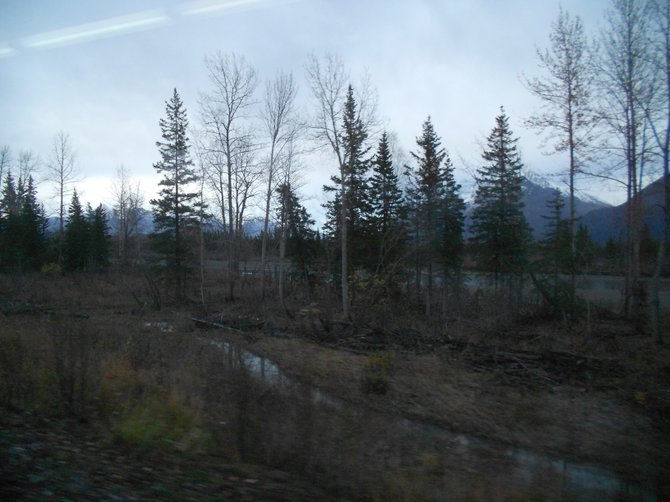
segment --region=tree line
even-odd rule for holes
[[[229,269],[229,296],[232,300],[239,275],[238,262],[243,258],[244,222],[255,204],[262,210],[260,296],[267,295],[266,271],[271,243],[277,241],[281,261],[300,248],[303,271],[311,254],[319,254],[326,270],[338,281],[343,315],[348,318],[358,276],[374,277],[388,285],[412,272],[416,298],[429,314],[436,304],[434,282],[439,276],[444,298],[458,295],[465,254],[478,268],[491,272],[495,288],[520,291],[519,283],[540,252],[554,273],[554,291],[560,271],[569,273],[567,315],[574,315],[576,279],[589,239],[576,217],[575,200],[583,180],[604,179],[620,183],[628,195],[627,232],[623,250],[626,282],[624,313],[632,316],[640,283],[640,256],[645,231],[641,223],[641,191],[651,174],[661,172],[665,180],[664,235],[657,253],[653,300],[658,315],[658,278],[666,260],[670,230],[668,171],[670,124],[670,4],[660,0],[612,0],[601,32],[589,39],[579,18],[561,9],[552,27],[547,48],[538,50],[539,76],[523,78],[527,89],[538,98],[537,112],[527,119],[527,125],[546,135],[547,150],[565,160],[568,218],[562,217],[563,199],[558,196],[546,210],[550,226],[541,252],[533,248],[522,205],[523,166],[507,114],[501,107],[484,147],[478,172],[469,242],[465,238],[465,206],[452,161],[429,117],[423,124],[409,159],[394,159],[393,133],[379,128],[374,91],[368,83],[355,84],[338,56],[310,57],[306,66],[306,81],[313,100],[310,117],[301,116],[296,105],[297,86],[291,74],[279,72],[257,100],[258,72],[240,55],[217,53],[205,59],[211,88],[202,94],[196,127],[189,126],[185,107],[176,89],[166,104],[165,116],[160,121],[162,139],[157,143],[160,159],[154,166],[163,177],[158,195],[151,203],[156,228],[151,241],[177,298],[183,298],[194,251],[199,254],[202,274],[205,235],[217,229]],[[328,196],[323,234],[310,228],[311,218],[301,203],[300,190],[307,150],[316,148],[329,153],[337,169],[323,190]],[[58,259],[62,263],[65,253],[65,198],[73,184],[71,147],[66,136],[58,137],[49,176],[59,186],[59,220]],[[126,172],[119,177],[114,210],[122,220],[118,253],[126,255],[143,199]],[[5,242],[19,242],[5,238],[11,211],[5,203],[0,238]],[[283,281],[279,281],[278,294],[283,301]]]

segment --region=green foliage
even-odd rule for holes
[[[109,261],[110,249],[110,238],[106,212],[101,203],[94,211],[89,205],[87,212],[87,219],[89,230],[88,244],[89,250],[89,255],[88,257],[91,268],[98,269],[106,269]]]
[[[43,260],[46,248],[46,238],[45,233],[46,219],[43,208],[37,201],[35,184],[31,175],[26,181],[20,178],[16,184],[10,171],[6,176],[0,201],[0,269],[29,270],[38,269]]]
[[[415,232],[415,243],[422,262],[428,264],[436,261],[442,263],[446,270],[459,269],[461,264],[463,252],[463,241],[464,203],[459,194],[460,188],[454,177],[454,167],[445,149],[441,147],[441,141],[434,129],[429,116],[423,125],[422,135],[417,138],[418,152],[411,153],[417,164],[415,171],[408,167],[406,173],[411,182],[408,191],[411,219]]]
[[[316,240],[316,234],[312,229],[314,221],[301,203],[293,187],[287,183],[283,183],[276,189],[277,199],[277,216],[280,231],[285,228],[286,234],[286,252],[298,269],[303,277],[307,276],[318,251],[318,246]]]
[[[369,180],[369,202],[370,208],[366,223],[369,230],[371,242],[370,252],[375,253],[369,260],[379,272],[385,270],[389,264],[393,262],[401,256],[406,237],[405,226],[406,210],[397,174],[394,167],[387,134],[384,132],[378,146],[377,151],[372,163],[372,174]]]
[[[523,213],[521,161],[516,144],[518,139],[514,138],[509,127],[509,120],[501,107],[501,114],[496,117],[496,124],[487,140],[487,146],[482,155],[485,165],[478,170],[475,204],[472,217],[472,240],[475,257],[480,268],[494,272],[497,281],[500,274],[520,275],[526,264],[527,247],[530,237],[530,232]]]
[[[68,211],[68,217],[65,230],[63,250],[63,261],[64,269],[68,271],[80,270],[84,270],[87,265],[89,256],[90,240],[89,223],[84,213],[76,191],[75,189]]]
[[[45,275],[57,276],[61,274],[62,270],[60,266],[56,263],[52,262],[44,264],[41,268],[41,273]]]
[[[562,271],[569,270],[571,257],[571,248],[569,220],[563,219],[561,215],[565,204],[564,199],[560,191],[555,190],[553,198],[547,202],[548,215],[543,216],[548,222],[545,237],[540,244],[540,248],[543,254],[544,261],[548,269],[557,274]]]
[[[123,443],[139,453],[145,453],[176,449],[181,450],[204,449],[210,436],[196,424],[196,414],[187,404],[184,399],[176,395],[155,390],[151,395],[143,397],[141,401],[128,403],[114,427],[114,430]]]
[[[580,224],[575,237],[575,248],[576,253],[575,260],[575,265],[577,270],[586,271],[592,266],[597,250],[597,246],[592,240],[588,231],[587,227],[582,224]]]
[[[395,352],[380,352],[382,353],[373,354],[369,356],[364,368],[363,381],[363,391],[367,394],[376,394],[381,395],[386,394],[389,389],[390,384],[389,379],[391,373],[396,363],[396,356]]]
[[[360,111],[354,98],[353,88],[349,86],[344,107],[341,141],[343,153],[341,172],[331,177],[333,185],[324,187],[324,192],[335,192],[334,199],[325,204],[327,211],[325,227],[327,237],[337,241],[341,240],[342,210],[342,194],[344,194],[346,205],[347,240],[349,245],[348,256],[350,262],[355,266],[369,266],[370,249],[370,242],[366,220],[370,212],[368,171],[370,166],[369,160],[366,156],[369,149],[366,145],[368,137],[368,131],[359,115]]]
[[[164,176],[158,184],[162,187],[157,198],[150,201],[153,208],[155,231],[151,236],[153,249],[163,258],[162,270],[168,279],[174,282],[176,298],[183,298],[186,278],[189,268],[190,252],[186,234],[197,227],[199,211],[202,209],[197,201],[199,196],[198,191],[189,191],[189,187],[198,181],[189,152],[189,139],[186,134],[188,123],[185,108],[175,88],[172,97],[166,104],[166,118],[160,120],[163,142],[156,142],[161,158],[153,167]]]
[[[416,163],[416,169],[406,166],[406,175],[410,182],[407,191],[408,200],[409,222],[411,227],[416,278],[420,277],[421,269],[426,269],[425,307],[426,315],[430,315],[433,301],[433,263],[442,264],[444,279],[453,274],[457,276],[462,263],[464,247],[463,243],[464,203],[459,193],[460,189],[454,178],[454,167],[446,151],[441,144],[429,116],[423,125],[421,136],[417,138],[418,151],[411,153]],[[417,290],[420,285],[417,278]]]

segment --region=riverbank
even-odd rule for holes
[[[257,467],[258,472],[288,472],[284,492],[314,494],[321,490],[339,500],[443,500],[446,493],[455,499],[488,500],[496,498],[559,500],[592,499],[661,500],[668,495],[670,363],[668,348],[657,347],[633,325],[606,312],[594,311],[590,318],[570,325],[529,311],[513,315],[484,306],[446,318],[428,321],[408,311],[382,310],[354,311],[353,320],[340,318],[331,303],[290,303],[280,309],[272,298],[262,303],[252,298],[218,305],[222,310],[204,311],[196,305],[152,310],[140,305],[128,290],[142,293],[142,282],[130,277],[37,279],[4,297],[0,344],[2,378],[0,390],[4,411],[2,449],[7,465],[20,466],[1,475],[25,498],[38,497],[45,486],[39,458],[66,458],[67,436],[72,435],[90,466],[100,457],[101,472],[76,469],[46,477],[68,494],[66,485],[79,476],[101,493],[116,493],[128,478],[131,493],[141,493],[169,473],[173,463],[183,461],[188,465],[168,489],[195,498],[221,488],[230,475],[242,487],[268,475],[239,476],[230,472]],[[179,491],[179,483],[191,484],[201,470],[209,474],[202,492]],[[114,464],[106,461],[108,450],[132,467],[113,479]],[[147,473],[137,488],[132,480],[139,472]],[[260,490],[251,499],[269,499]]]
[[[460,326],[460,333],[436,348],[420,353],[391,344],[375,350],[360,350],[356,334],[332,343],[315,340],[314,327],[293,336],[272,336],[259,332],[251,337],[232,332],[219,334],[231,343],[241,344],[254,353],[272,360],[290,377],[310,385],[328,395],[391,416],[404,417],[473,438],[501,451],[514,448],[569,464],[591,465],[615,474],[622,483],[649,493],[670,490],[663,479],[670,465],[668,425],[668,353],[655,348],[645,336],[635,334],[634,327],[621,320],[602,319],[592,324],[587,338],[584,334],[585,326],[574,326],[568,331],[562,322],[550,321],[540,323],[500,326],[494,331],[483,334],[479,326]],[[375,363],[385,358],[390,362],[384,374],[384,392],[370,392],[366,384]]]

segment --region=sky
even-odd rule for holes
[[[452,159],[466,197],[473,187],[472,171],[480,166],[482,148],[501,106],[505,107],[527,169],[546,176],[565,171],[566,157],[544,155],[537,133],[523,125],[539,104],[522,83],[522,77],[540,75],[536,50],[547,47],[552,23],[558,14],[559,2],[550,0],[121,0],[105,2],[85,0],[1,0],[0,13],[0,144],[9,146],[15,158],[20,150],[31,150],[41,158],[39,194],[53,211],[53,188],[44,178],[55,135],[62,130],[70,135],[81,179],[76,185],[85,202],[111,204],[116,169],[123,164],[140,183],[147,201],[156,194],[159,177],[152,165],[160,159],[154,142],[160,139],[159,121],[174,87],[178,89],[193,125],[199,122],[199,96],[211,89],[203,58],[218,52],[240,54],[259,71],[258,101],[265,83],[280,70],[292,72],[299,85],[298,106],[306,117],[313,113],[313,102],[305,78],[305,64],[310,55],[338,54],[344,62],[355,86],[366,73],[378,96],[378,115],[384,127],[396,135],[399,148],[411,152],[428,114]],[[326,151],[303,158],[303,193],[308,209],[320,220],[325,197],[320,189],[336,171],[335,159]],[[598,32],[608,0],[561,0],[562,7],[573,15],[579,15],[588,33]],[[604,189],[600,183],[581,181],[581,190],[613,203],[621,202],[626,194]]]

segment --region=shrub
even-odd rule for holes
[[[62,270],[60,266],[56,263],[50,262],[51,263],[44,264],[41,269],[41,273],[48,276],[58,276],[62,274]]]
[[[369,356],[364,368],[363,379],[363,391],[367,394],[374,394],[381,395],[386,394],[389,388],[389,379],[390,373],[395,365],[396,360],[396,356],[394,352],[382,352]]]

